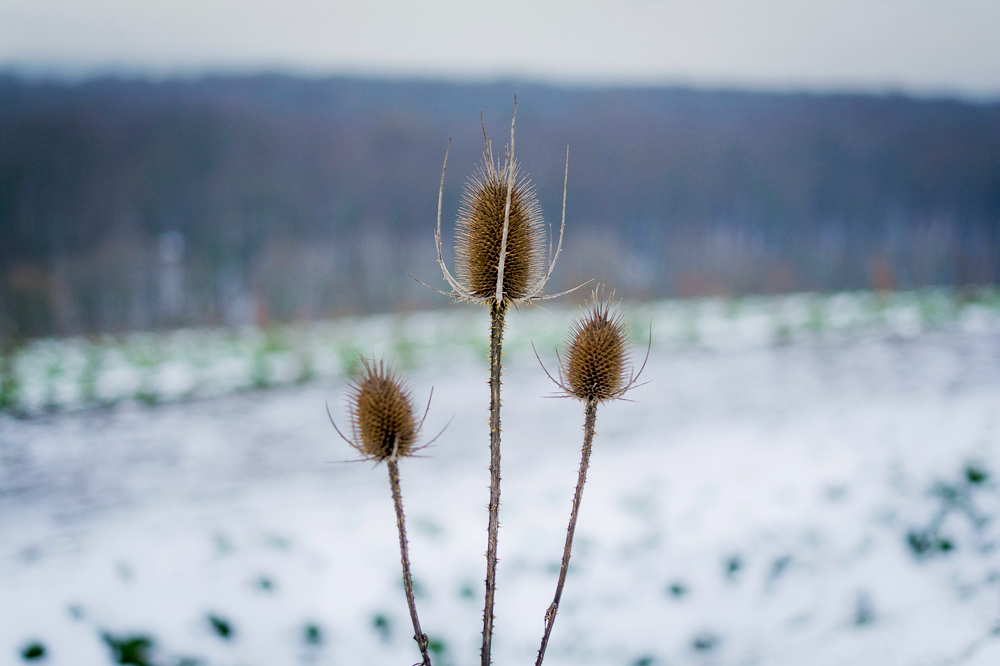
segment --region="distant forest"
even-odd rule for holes
[[[441,166],[449,137],[453,141],[444,196],[446,255],[451,256],[450,233],[467,177],[483,157],[480,110],[497,149],[507,142],[514,94],[518,100],[516,154],[537,189],[547,223],[558,229],[565,149],[570,146],[566,241],[551,287],[555,290],[595,277],[629,298],[727,296],[767,292],[997,283],[1000,273],[1000,103],[846,94],[793,94],[685,89],[560,87],[509,81],[479,84],[260,75],[150,81],[107,78],[74,83],[35,81],[0,74],[0,334],[8,339],[163,327],[295,321],[353,313],[441,306],[446,299],[407,278],[406,273],[443,288],[434,257],[433,231]]]

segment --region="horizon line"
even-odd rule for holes
[[[875,83],[856,81],[753,80],[717,77],[569,76],[544,75],[513,70],[493,72],[390,70],[370,67],[309,67],[276,63],[251,65],[213,64],[168,67],[127,65],[116,63],[77,65],[58,63],[8,61],[0,63],[0,77],[18,78],[32,84],[82,85],[101,80],[140,81],[151,83],[190,82],[218,79],[286,78],[303,81],[350,80],[390,83],[420,83],[462,86],[486,86],[510,83],[569,90],[594,91],[686,90],[709,93],[734,93],[825,96],[858,96],[878,98],[900,97],[920,101],[957,101],[982,105],[1000,104],[1000,90],[971,90],[946,86],[915,87],[896,82]]]

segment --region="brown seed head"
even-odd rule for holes
[[[620,397],[629,386],[629,377],[627,369],[629,362],[626,327],[618,308],[612,309],[610,301],[602,301],[595,292],[593,304],[589,312],[580,320],[575,323],[571,331],[572,339],[563,364],[564,387],[570,395],[585,401],[603,402]]]
[[[471,177],[466,187],[458,219],[456,250],[458,276],[475,298],[495,299],[502,244],[508,185],[508,165],[499,168],[487,154],[478,173]],[[515,301],[525,297],[544,275],[544,235],[541,211],[533,188],[525,177],[520,179],[516,162],[512,182],[508,230],[503,279],[504,301]]]
[[[412,406],[410,392],[382,361],[376,362],[362,359],[362,370],[354,382],[349,400],[353,434],[352,444],[363,456],[379,461],[412,455],[418,429]]]

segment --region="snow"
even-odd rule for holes
[[[1000,663],[1000,488],[1000,317],[995,296],[966,304],[943,292],[860,294],[630,305],[635,338],[643,340],[652,321],[653,344],[642,387],[598,410],[597,433],[569,577],[545,663],[612,665],[924,665]],[[285,331],[262,355],[269,333],[192,331],[109,342],[96,383],[109,406],[90,408],[73,385],[87,352],[81,341],[44,341],[17,359],[25,394],[22,410],[0,414],[0,663],[23,664],[21,653],[34,642],[45,647],[45,664],[113,664],[108,641],[147,636],[156,642],[146,656],[157,665],[410,664],[419,661],[400,583],[397,537],[385,467],[344,462],[355,455],[328,424],[324,403],[343,422],[346,357],[356,348],[398,357],[420,403],[435,388],[424,437],[449,426],[424,456],[400,465],[421,623],[440,649],[435,664],[479,664],[488,481],[486,314],[476,309],[443,312],[364,318]],[[557,397],[530,349],[533,340],[549,368],[573,309],[513,313],[504,381],[503,482],[494,663],[532,663],[554,587],[579,457],[583,406]],[[154,405],[122,397],[138,390],[139,341],[157,352]],[[260,355],[269,390],[248,390]],[[303,348],[310,350],[315,379],[298,380]],[[190,377],[184,356],[201,359],[201,379]]]

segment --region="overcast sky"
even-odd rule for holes
[[[1000,0],[584,0],[477,2],[470,0],[368,0],[363,3],[326,0],[0,0],[0,66],[78,73],[97,69],[163,75],[209,71],[281,70],[315,74],[340,73],[485,79],[511,75],[541,80],[592,83],[658,83],[774,88],[897,90],[920,94],[955,93],[976,97],[1000,98]]]

